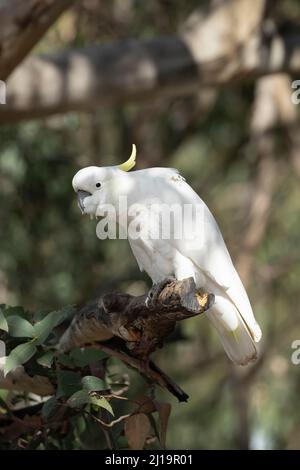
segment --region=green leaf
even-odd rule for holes
[[[9,390],[4,389],[0,389],[0,402],[2,401],[6,402],[7,399],[10,392]]]
[[[26,312],[25,311],[23,307],[19,306],[14,306],[12,307],[6,306],[5,311],[5,315],[7,319],[10,316],[16,316],[21,317],[26,319],[28,317],[28,313]]]
[[[95,348],[74,348],[70,353],[70,357],[71,357],[75,366],[80,367],[84,367],[88,365],[92,364],[107,357],[107,354]]]
[[[112,408],[109,402],[106,398],[103,397],[91,396],[89,402],[90,403],[95,406],[98,407],[104,408],[105,409],[111,414],[114,416],[114,413]]]
[[[83,376],[81,383],[82,381],[83,388],[89,391],[100,391],[108,388],[104,381],[96,377],[92,376],[85,376],[84,378]]]
[[[9,412],[9,407],[7,403],[9,401],[8,397],[9,395],[9,391],[7,390],[0,389],[0,414],[7,414],[5,413]]]
[[[72,408],[77,408],[81,407],[90,402],[90,398],[89,393],[87,390],[80,390],[76,392],[67,400],[67,404]]]
[[[50,313],[49,310],[45,309],[41,309],[36,311],[35,310],[34,317],[35,322],[38,322],[42,320]]]
[[[23,318],[15,315],[14,315],[7,317],[7,320],[9,331],[10,336],[17,337],[29,337],[33,338],[35,335],[35,331],[33,326],[30,322]]]
[[[95,348],[74,348],[69,355],[63,354],[58,355],[58,361],[62,364],[68,367],[84,367],[87,365],[92,364],[108,356],[101,351]]]
[[[35,354],[37,350],[34,344],[30,342],[28,342],[17,346],[17,347],[12,350],[6,360],[4,367],[4,375],[6,376],[8,372],[25,363]]]
[[[40,344],[44,343],[44,342],[48,337],[56,325],[56,321],[57,321],[55,313],[50,313],[42,320],[34,324],[34,327],[35,335],[37,338],[37,343]]]
[[[74,363],[72,358],[68,355],[64,354],[59,354],[57,358],[60,364],[61,364],[67,367],[74,367]]]
[[[6,319],[1,308],[0,309],[0,330],[2,330],[8,332],[8,324]]]
[[[0,340],[0,359],[5,357],[6,355],[6,345],[4,341]]]
[[[52,312],[53,315],[55,316],[56,320],[55,326],[57,326],[63,322],[67,320],[71,317],[73,317],[76,312],[76,310],[74,306],[72,305],[68,305],[57,311]]]
[[[59,398],[63,396],[69,396],[73,394],[77,391],[81,389],[81,376],[79,373],[71,371],[62,370],[58,370],[57,374],[58,382],[58,386],[56,395],[58,399]]]
[[[45,421],[52,417],[56,409],[59,405],[58,401],[57,401],[56,397],[52,396],[54,397],[49,398],[44,404],[42,408],[42,416]]]
[[[62,309],[57,311],[54,311],[45,316],[45,317],[41,320],[34,324],[35,335],[38,339],[38,344],[43,344],[54,328],[64,321],[72,314],[74,314],[75,310],[73,306],[67,306]]]
[[[50,351],[49,351],[37,359],[37,363],[44,367],[46,367],[50,368],[52,364],[54,356],[54,352]]]
[[[78,414],[74,415],[76,416],[71,416],[70,419],[70,424],[72,429],[74,429],[75,439],[85,432],[87,428],[87,424],[85,419],[82,415]]]

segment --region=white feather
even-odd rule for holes
[[[145,270],[155,283],[169,275],[175,275],[179,279],[190,276],[194,277],[199,287],[203,287],[216,295],[216,303],[207,315],[219,333],[224,347],[229,357],[238,364],[245,364],[257,357],[257,351],[254,341],[258,342],[261,337],[261,330],[255,319],[246,291],[235,269],[219,228],[213,216],[203,201],[174,169],[155,168],[146,170],[141,170],[130,174],[131,178],[135,180],[134,193],[129,194],[129,203],[133,203],[130,198],[134,199],[147,206],[154,202],[164,204],[188,204],[202,206],[203,226],[199,226],[195,231],[192,239],[151,240],[148,233],[145,237],[138,240],[129,240],[134,254],[141,269]]]
[[[114,167],[90,167],[78,171],[73,180],[74,191],[83,190],[92,194],[84,199],[84,213],[99,215],[97,211],[106,203],[117,206],[119,197],[126,195],[128,207],[137,203],[146,209],[154,204],[171,206],[175,204],[182,208],[186,203],[194,208],[201,207],[202,220],[194,226],[194,220],[184,222],[186,233],[183,237],[157,238],[152,236],[157,229],[161,232],[161,220],[154,222],[146,215],[140,215],[140,223],[143,228],[142,236],[136,240],[129,232],[128,237],[131,248],[141,270],[145,270],[155,283],[173,274],[178,280],[193,276],[197,286],[215,294],[215,302],[212,308],[207,312],[207,316],[216,328],[221,338],[222,343],[229,357],[238,364],[246,364],[257,357],[256,343],[261,339],[261,330],[255,319],[247,294],[231,259],[218,226],[213,216],[203,201],[179,174],[177,170],[168,168],[154,168],[127,173]],[[175,212],[174,232],[181,221]],[[95,185],[101,181],[101,190],[95,190]]]

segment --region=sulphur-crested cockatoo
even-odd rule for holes
[[[165,206],[196,207],[200,215],[198,226],[192,227],[191,218],[187,221],[188,230],[176,236],[162,236],[155,225],[164,223],[159,219],[140,214],[138,218],[141,230],[140,237],[134,236],[128,231],[128,239],[133,253],[141,270],[145,270],[155,284],[167,277],[174,277],[179,280],[190,277],[194,278],[197,286],[215,295],[215,302],[206,315],[217,330],[226,353],[233,362],[240,365],[245,365],[257,357],[256,343],[261,339],[261,330],[255,319],[247,294],[238,274],[235,269],[219,228],[211,212],[202,200],[178,173],[177,169],[163,168],[152,168],[128,172],[135,164],[136,149],[134,145],[132,154],[128,161],[118,166],[102,167],[92,166],[81,169],[73,178],[72,185],[78,196],[78,203],[83,213],[94,216],[103,215],[103,208],[109,205],[114,208],[121,224],[129,225],[134,219],[129,208],[137,204],[144,208]],[[120,209],[120,198],[126,198],[127,204]],[[174,229],[178,221],[175,216],[174,223],[170,230]]]

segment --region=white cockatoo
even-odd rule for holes
[[[201,208],[202,217],[196,228],[188,227],[187,235],[179,237],[151,237],[157,228],[153,225],[157,219],[146,216],[139,216],[139,222],[143,229],[139,237],[128,236],[129,243],[140,269],[145,271],[155,284],[170,276],[180,280],[193,276],[197,287],[215,294],[215,303],[205,314],[217,330],[226,353],[233,362],[240,365],[245,365],[257,358],[257,343],[261,338],[261,330],[255,319],[247,294],[238,274],[235,269],[219,228],[211,212],[199,196],[185,181],[176,169],[166,168],[152,168],[128,172],[135,164],[136,149],[133,145],[132,156],[123,164],[118,166],[102,167],[92,166],[84,168],[77,172],[72,181],[73,187],[78,196],[78,203],[83,213],[93,216],[103,215],[102,208],[108,205],[114,207],[117,215],[128,224],[132,221],[132,217],[123,217],[129,214],[129,208],[135,204],[147,208],[152,205],[176,205],[182,207],[186,205]],[[120,197],[127,198],[127,206],[120,210],[119,203]],[[128,213],[119,214],[123,209]]]

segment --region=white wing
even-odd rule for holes
[[[185,219],[182,226],[187,230],[183,236],[155,239],[151,238],[152,231],[157,228],[157,221],[152,222],[150,217],[145,217],[140,221],[146,229],[145,236],[138,239],[129,241],[140,268],[145,270],[155,283],[172,274],[179,279],[193,276],[198,286],[202,287],[215,294],[215,305],[207,312],[207,316],[217,330],[225,350],[230,358],[237,364],[244,365],[257,358],[257,349],[253,341],[259,341],[262,333],[255,320],[247,294],[233,264],[216,221],[207,207],[201,199],[175,170],[160,168],[132,172],[132,190],[129,195],[128,205],[134,204],[138,200],[143,207],[147,207],[153,204],[184,207],[200,208],[201,219],[195,224],[191,218]],[[182,217],[175,212],[175,223],[182,223]]]
[[[195,270],[201,271],[209,281],[222,290],[223,295],[229,299],[236,307],[255,341],[259,341],[261,337],[261,330],[254,317],[251,305],[244,287],[235,269],[219,228],[213,216],[207,206],[197,194],[185,181],[179,174],[177,170],[168,168],[153,168],[142,170],[131,173],[136,183],[132,203],[138,198],[141,203],[149,204],[152,199],[161,203],[198,206],[202,209],[202,223],[193,228],[193,238],[189,239],[183,237],[169,241],[165,240],[147,247],[149,242],[143,242],[143,247],[132,247],[140,267],[144,268],[156,283],[159,267],[161,267],[162,275],[166,274],[162,260],[167,258],[165,251],[173,252],[170,244],[184,256],[190,259],[195,266]],[[153,269],[150,264],[158,255],[159,262],[152,277],[150,273]],[[189,226],[188,231],[192,231]],[[169,265],[166,270],[169,271]]]
[[[250,331],[255,341],[259,341],[261,337],[261,330],[254,317],[251,305],[244,287],[235,269],[219,228],[213,216],[206,205],[190,186],[183,181],[169,180],[169,185],[176,187],[179,196],[183,203],[202,206],[203,226],[196,230],[192,240],[188,240],[184,238],[172,241],[181,254],[189,258],[212,282],[222,288],[224,294],[228,297],[238,310]]]

